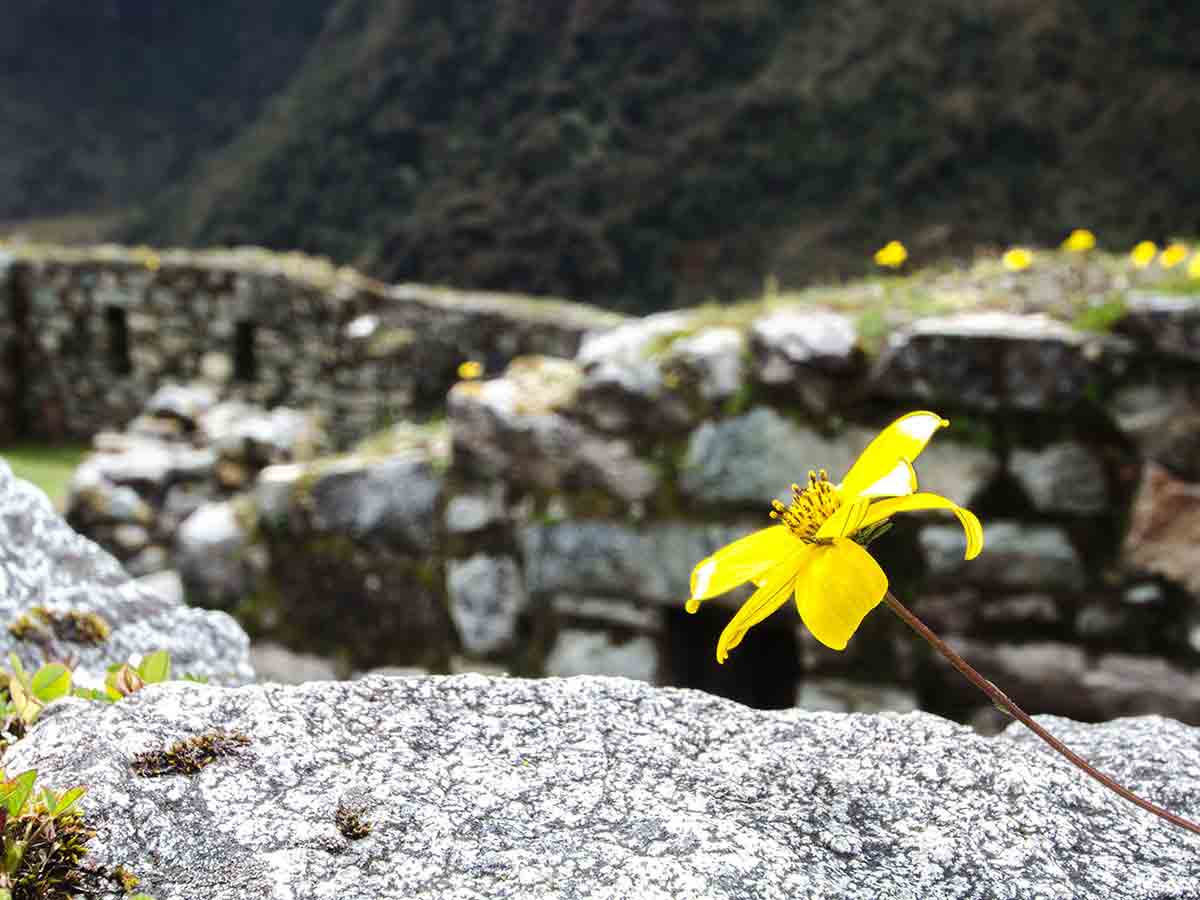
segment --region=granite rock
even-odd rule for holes
[[[651,638],[640,635],[616,639],[603,632],[568,628],[561,630],[545,662],[545,675],[565,677],[581,675],[619,676],[639,681],[654,682],[659,666],[657,646]]]
[[[1155,352],[1194,362],[1200,361],[1200,308],[1192,296],[1133,292],[1126,299],[1126,313],[1117,324],[1117,329]]]
[[[516,560],[510,556],[491,556],[480,553],[465,559],[447,561],[446,588],[450,616],[455,625],[464,651],[474,655],[486,655],[511,648],[516,639],[519,619],[528,607],[528,597],[523,578]]]
[[[417,554],[427,554],[433,550],[436,541],[437,509],[442,483],[431,459],[415,452],[376,460],[350,457],[319,466],[309,477],[308,500],[309,523],[314,531],[344,534],[356,540],[380,543]]]
[[[192,604],[214,609],[233,609],[253,591],[256,578],[247,556],[254,538],[239,516],[239,506],[230,500],[205,504],[183,522],[176,534],[174,560],[185,590],[185,595]]]
[[[1050,514],[1093,515],[1105,512],[1109,505],[1107,474],[1102,463],[1095,453],[1082,444],[1072,441],[1052,444],[1038,450],[1016,450],[1011,456],[1011,467],[1014,476],[1032,502],[1037,511]]]
[[[152,686],[116,705],[61,700],[5,758],[9,771],[36,768],[50,785],[88,784],[82,808],[95,832],[88,861],[100,866],[125,865],[157,900],[286,900],[329,896],[346,900],[624,898],[647,900],[835,897],[845,900],[1024,900],[1032,897],[1183,900],[1200,896],[1196,842],[1095,784],[1018,729],[990,739],[931,715],[756,711],[707,695],[608,678],[527,680],[467,677],[370,677],[352,682],[224,688],[182,683]],[[1186,816],[1200,816],[1200,732],[1169,720],[1146,717],[1092,726],[1046,717],[1043,724],[1114,777]],[[198,773],[140,777],[130,765],[135,756],[214,729],[247,739]],[[110,886],[93,895],[99,900],[123,897]]]
[[[788,499],[792,482],[804,482],[810,470],[825,469],[834,481],[844,474],[873,435],[865,429],[852,429],[839,437],[828,438],[813,429],[797,425],[769,407],[761,406],[733,418],[706,422],[691,433],[681,466],[680,487],[685,495],[699,503],[759,506],[766,512],[772,498]]]
[[[753,527],[724,525],[707,526],[665,522],[643,530],[619,523],[587,520],[529,524],[519,534],[529,591],[534,596],[618,597],[633,605],[681,606],[688,594],[691,570],[696,563],[720,547],[750,532]]]
[[[1103,380],[1109,370],[1118,367],[1126,348],[1117,338],[1086,335],[1046,316],[985,312],[919,320],[910,327],[892,335],[871,377],[874,393],[889,398],[920,402],[936,408],[970,408],[982,411],[1035,411],[1051,413],[1086,400],[1090,388]]]
[[[921,527],[918,537],[932,579],[938,582],[999,588],[1010,591],[1081,590],[1088,580],[1083,563],[1065,531],[1057,526],[1006,521],[984,522],[985,552],[971,561],[964,560],[965,538],[959,523]]]
[[[449,393],[448,409],[457,469],[480,479],[503,478],[518,487],[546,491],[594,489],[628,504],[644,500],[658,489],[660,478],[655,468],[635,455],[628,441],[594,431],[559,412],[576,400],[583,375],[572,362],[542,356],[515,360],[503,377],[483,382],[461,382]]]
[[[112,556],[73,530],[55,513],[43,492],[13,475],[7,464],[0,460],[0,621],[12,623],[36,605],[57,612],[95,613],[111,627],[111,635],[97,644],[53,628],[43,641],[18,640],[6,629],[0,631],[0,654],[16,651],[27,667],[37,668],[48,654],[58,659],[77,658],[76,681],[92,685],[101,685],[109,664],[161,648],[169,651],[175,671],[208,676],[220,682],[245,683],[253,677],[247,656],[248,638],[239,626],[225,613],[191,609],[177,600],[149,591],[129,576]]]

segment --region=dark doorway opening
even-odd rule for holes
[[[664,672],[667,684],[698,689],[734,700],[748,706],[764,709],[790,708],[794,706],[800,674],[798,643],[793,621],[786,621],[787,615],[779,616],[779,624],[769,621],[757,625],[723,665],[716,662],[715,651],[719,634],[734,613],[731,609],[711,606],[711,601],[694,615],[682,609],[667,611],[664,644]]]
[[[236,323],[235,330],[234,363],[234,380],[241,382],[254,382],[257,377],[257,361],[255,347],[255,330],[254,323],[248,320],[241,320]]]
[[[114,374],[124,376],[132,373],[132,368],[126,312],[124,308],[110,305],[105,307],[104,314],[108,343],[108,351],[110,367]]]

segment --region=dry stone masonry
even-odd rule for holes
[[[233,612],[258,639],[324,658],[341,675],[382,666],[540,675],[613,674],[722,693],[756,705],[862,709],[920,707],[995,727],[980,699],[883,610],[873,613],[844,654],[819,647],[787,613],[772,617],[723,668],[712,659],[715,636],[742,595],[735,594],[692,617],[682,611],[691,566],[713,549],[766,523],[767,504],[815,467],[839,477],[878,427],[908,408],[936,408],[953,422],[917,463],[923,486],[971,506],[985,522],[986,551],[966,565],[959,525],[938,516],[905,518],[874,547],[896,590],[949,641],[969,650],[986,673],[1032,709],[1088,719],[1155,711],[1200,724],[1200,560],[1195,549],[1200,528],[1200,357],[1194,301],[1130,290],[1113,328],[1086,332],[1066,322],[1060,296],[1015,290],[1010,311],[964,309],[878,328],[839,309],[778,301],[735,310],[674,311],[631,321],[580,308],[486,298],[375,285],[350,273],[246,254],[146,257],[115,250],[113,259],[11,259],[4,284],[26,309],[90,309],[114,291],[146,303],[179,283],[192,292],[154,314],[181,334],[196,328],[196,347],[163,355],[175,361],[102,383],[109,398],[80,417],[79,430],[131,425],[104,436],[76,479],[68,516],[137,572],[177,569],[188,601]],[[17,374],[26,413],[10,406],[9,427],[46,402],[78,409],[93,357],[67,355],[64,372],[32,385],[28,366]],[[214,378],[237,360],[239,297],[273,307],[255,319],[255,381]],[[486,378],[454,383],[457,361],[485,358]],[[194,298],[224,330],[184,324]],[[50,357],[51,345],[38,344],[8,358]],[[18,316],[8,335],[31,341]],[[390,413],[378,404],[405,394]]]
[[[85,437],[132,418],[164,382],[202,380],[220,388],[224,399],[238,399],[270,407],[283,404],[323,410],[335,439],[341,444],[413,413],[440,407],[459,363],[471,358],[495,369],[522,352],[573,355],[584,331],[616,324],[622,317],[578,304],[405,285],[387,286],[314,258],[246,250],[201,253],[108,247],[85,250],[19,245],[0,249],[0,336],[5,354],[0,376],[0,442],[19,436]]]

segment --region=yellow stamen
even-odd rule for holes
[[[829,482],[826,470],[808,472],[808,484],[803,488],[796,484],[791,486],[793,496],[790,506],[785,506],[779,499],[772,502],[771,518],[780,520],[795,536],[806,542],[815,542],[815,535],[825,521],[837,510],[841,503],[836,487]]]

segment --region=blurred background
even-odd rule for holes
[[[696,618],[681,613],[691,566],[721,543],[764,523],[767,504],[815,467],[839,476],[876,428],[907,409],[931,405],[954,420],[931,462],[931,488],[978,509],[992,542],[974,570],[956,564],[957,526],[917,517],[872,548],[916,607],[1027,708],[1091,719],[1157,711],[1200,724],[1200,460],[1200,255],[1200,15],[1189,2],[760,0],[271,0],[231,2],[5,0],[0,42],[0,455],[52,494],[70,521],[163,591],[233,612],[258,641],[260,671],[270,678],[341,676],[380,666],[540,675],[598,671],[714,690],[756,705],[859,709],[923,707],[993,728],[988,709],[881,610],[845,655],[816,648],[785,609],[720,670],[711,649],[732,604]]]

